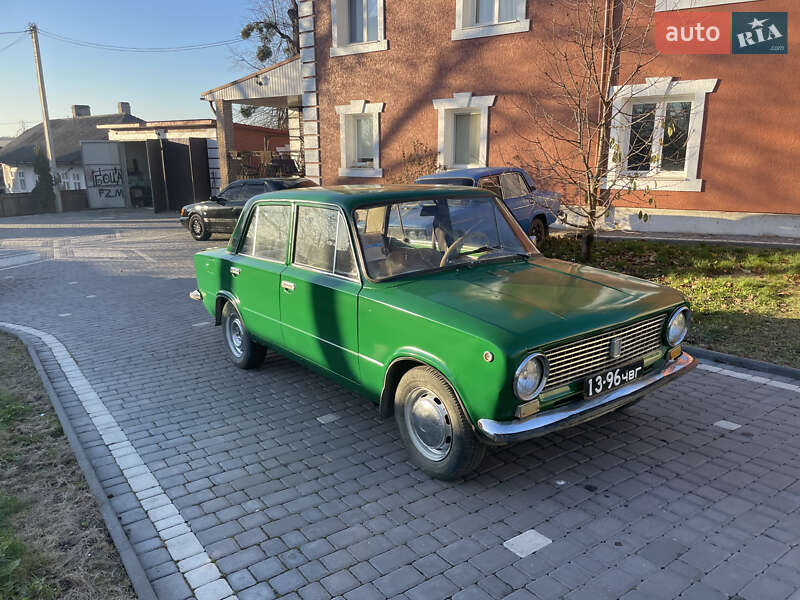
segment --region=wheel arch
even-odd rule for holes
[[[404,355],[396,357],[392,360],[386,370],[383,387],[381,392],[379,404],[380,417],[385,418],[391,417],[394,413],[394,400],[395,392],[400,381],[405,374],[412,369],[421,366],[433,369],[445,380],[453,392],[457,402],[466,416],[473,431],[477,431],[470,412],[468,411],[456,386],[452,383],[452,379],[444,369],[430,360],[418,356]]]
[[[224,291],[221,291],[217,293],[215,308],[215,325],[221,325],[222,310],[227,302],[231,302],[237,308],[238,303],[234,296],[228,292]]]

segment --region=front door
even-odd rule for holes
[[[300,205],[296,209],[296,217],[294,250],[292,262],[282,273],[281,282],[280,305],[285,347],[300,357],[352,381],[359,380],[357,313],[358,294],[361,288],[349,231],[344,216],[335,207],[309,206]]]
[[[266,345],[283,346],[283,335],[281,325],[280,288],[281,274],[286,267],[288,233],[290,228],[291,204],[257,204],[250,210],[249,222],[239,250],[229,261],[229,273],[232,293],[239,301],[239,312],[249,333]]]

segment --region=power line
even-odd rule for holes
[[[16,38],[10,43],[0,49],[0,53],[1,53],[6,50],[7,50],[13,46],[25,37],[26,33],[27,32],[22,32],[20,36]]]
[[[115,45],[76,39],[65,36],[39,28],[39,33],[44,36],[67,43],[78,46],[117,52],[150,53],[157,53],[180,52],[225,46],[242,41],[237,38],[213,42],[201,43],[181,46],[159,47],[135,47]]]
[[[8,35],[20,33],[27,33],[27,30],[21,30],[17,31],[4,31],[0,32],[0,35]]]

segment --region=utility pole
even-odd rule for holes
[[[43,120],[43,126],[45,137],[47,157],[50,163],[50,167],[53,180],[53,186],[55,194],[56,211],[60,213],[63,209],[60,189],[55,180],[57,175],[56,166],[56,160],[53,145],[52,136],[50,128],[48,108],[39,47],[38,32],[36,24],[30,23],[29,28],[32,39],[34,51],[35,64],[37,75]]]

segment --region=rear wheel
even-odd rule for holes
[[[203,220],[203,218],[196,214],[191,216],[189,223],[189,230],[193,238],[198,241],[204,241],[209,239],[211,234],[207,229]]]
[[[465,475],[478,468],[485,454],[485,447],[477,438],[473,432],[468,418],[464,413],[449,383],[439,372],[429,367],[420,366],[409,370],[400,381],[395,394],[395,418],[402,438],[415,464],[431,476],[441,479],[454,479]]]
[[[266,354],[266,348],[253,341],[245,328],[237,309],[228,301],[223,308],[221,321],[223,328],[225,343],[230,360],[238,367],[244,369],[250,369],[256,367],[262,363]]]
[[[548,228],[544,219],[540,217],[533,218],[530,228],[529,235],[537,246],[541,244],[547,236]]]

